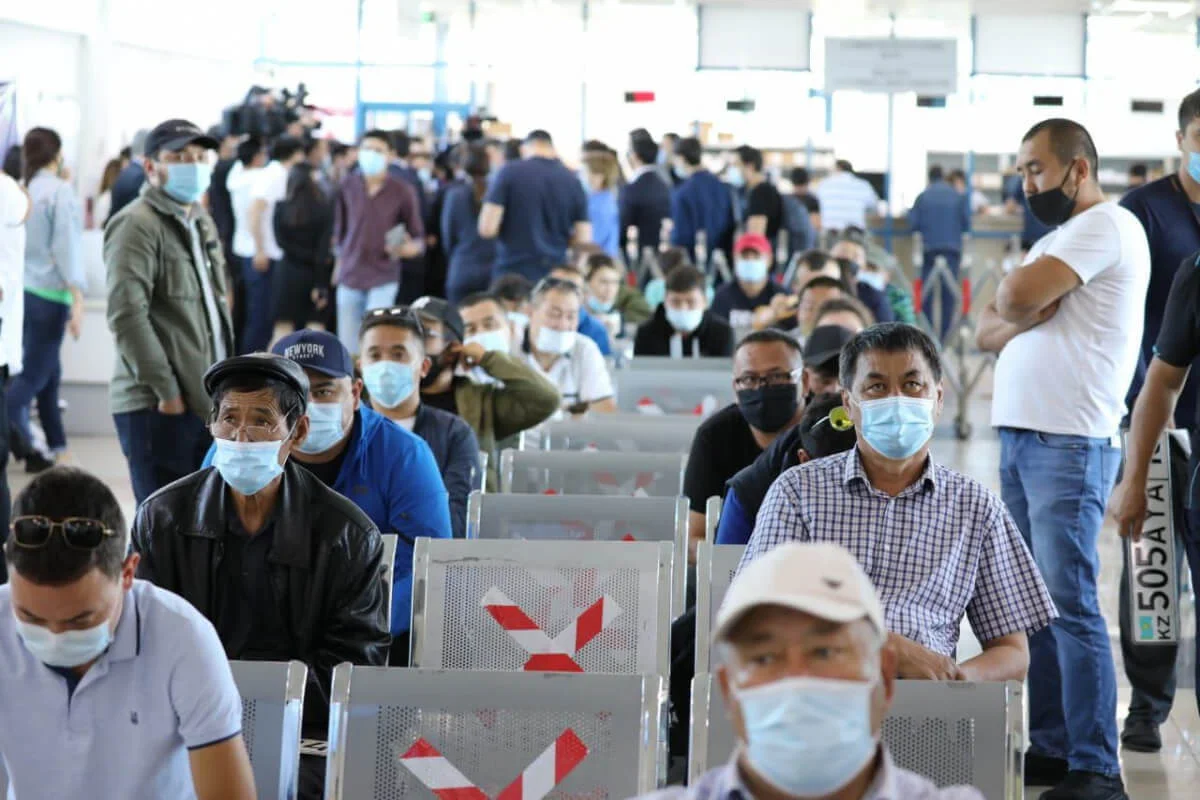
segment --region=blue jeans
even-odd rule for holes
[[[935,302],[934,294],[928,282],[938,256],[943,257],[956,282],[960,279],[961,251],[947,249],[925,250],[923,257],[922,276],[922,296],[921,300],[922,312],[932,326],[935,322],[933,318]],[[959,311],[960,307],[951,288],[946,284],[944,274],[939,273],[937,283],[941,296],[941,313],[940,338],[944,341],[950,330],[952,323]]]
[[[22,451],[28,452],[32,445],[29,406],[36,399],[40,420],[50,451],[60,451],[66,448],[66,438],[58,402],[61,377],[61,348],[71,310],[69,305],[48,300],[26,291],[24,295],[25,309],[23,327],[23,371],[10,382],[6,394],[9,423],[16,429]]]
[[[272,261],[266,272],[261,272],[253,267],[253,258],[242,258],[241,259],[241,274],[244,291],[244,320],[239,339],[239,353],[243,354],[267,351],[270,345],[274,326],[274,309],[275,299],[272,281],[276,271],[277,262]]]
[[[351,353],[357,353],[359,348],[359,332],[362,321],[367,311],[377,308],[387,308],[395,305],[399,282],[391,282],[365,290],[361,290],[339,285],[336,292],[337,312],[337,327],[338,337]]]
[[[204,421],[198,416],[189,412],[179,415],[164,415],[153,408],[113,415],[122,451],[128,463],[136,502],[140,505],[146,498],[164,486],[199,470],[212,441]]]
[[[1119,469],[1120,455],[1108,440],[1005,428],[1000,430],[1002,497],[1034,557],[1060,615],[1051,625],[1030,637],[1029,700],[1030,753],[1068,760],[1070,769],[1120,775],[1116,721],[1116,679],[1107,627],[1098,605],[1099,558],[1097,544],[1107,501]]]

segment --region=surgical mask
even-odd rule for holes
[[[795,415],[799,407],[797,388],[793,383],[777,386],[764,386],[759,388],[738,390],[736,397],[739,409],[746,422],[755,429],[768,433],[775,433],[781,430]]]
[[[766,259],[740,259],[735,262],[735,275],[740,280],[752,283],[761,282],[766,280],[768,273],[768,265]]]
[[[310,424],[307,439],[296,448],[302,453],[312,455],[319,454],[331,449],[340,442],[345,433],[343,425],[343,409],[341,403],[310,403],[307,408]]]
[[[858,281],[863,283],[879,291],[884,291],[887,284],[886,276],[880,272],[861,271],[857,277]]]
[[[535,347],[539,352],[563,355],[571,351],[576,343],[577,335],[576,331],[561,331],[546,327],[542,327],[536,336]]]
[[[72,668],[91,662],[105,652],[113,640],[109,619],[87,630],[71,630],[55,633],[44,627],[27,623],[19,620],[15,620],[18,634],[27,649],[37,660],[51,667]]]
[[[886,458],[894,460],[904,460],[916,454],[931,438],[934,427],[934,403],[933,399],[896,396],[860,402],[863,437],[871,447]]]
[[[757,774],[783,792],[802,797],[825,797],[845,786],[856,777],[875,755],[878,745],[871,723],[871,695],[876,683],[806,677],[795,677],[735,692],[745,722],[747,741],[745,752],[749,765]]]
[[[1062,182],[1059,187],[1027,196],[1026,200],[1029,210],[1040,222],[1049,227],[1056,227],[1066,222],[1070,217],[1076,205],[1076,197],[1069,197],[1063,189],[1071,173],[1069,168]]]
[[[1200,153],[1194,152],[1188,152],[1188,172],[1194,181],[1200,182]]]
[[[180,203],[189,204],[197,202],[207,191],[211,182],[213,167],[206,163],[167,164],[167,176],[162,188],[167,194]]]
[[[433,178],[432,168],[421,168],[417,170],[417,172],[419,178],[422,183],[427,184],[431,182]]]
[[[357,158],[359,166],[365,176],[375,176],[380,174],[386,170],[387,166],[387,160],[385,156],[377,151],[360,149]]]
[[[493,330],[479,333],[465,338],[465,344],[479,344],[487,352],[508,352],[510,348],[510,340],[507,332],[502,330]]]
[[[687,179],[688,175],[683,169],[676,165],[672,167],[672,171],[676,178],[682,181]]]
[[[726,180],[731,186],[739,188],[745,186],[745,181],[744,176],[740,168],[734,167],[729,167],[726,172]]]
[[[396,408],[411,396],[416,389],[416,383],[411,366],[387,360],[372,363],[363,368],[363,380],[372,400],[389,409]]]
[[[528,327],[530,320],[529,316],[523,312],[515,311],[509,311],[506,315],[509,321],[519,328],[523,329]]]
[[[590,310],[602,315],[610,313],[613,310],[614,302],[603,302],[594,296],[587,297],[587,303]]]
[[[667,307],[665,313],[668,323],[677,331],[685,333],[692,333],[700,326],[705,309],[679,309]]]
[[[284,471],[277,458],[284,441],[248,442],[219,439],[214,439],[216,451],[212,462],[225,482],[238,493],[247,496],[253,496],[261,491]]]

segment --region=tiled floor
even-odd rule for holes
[[[1193,800],[1200,797],[1200,717],[1190,670],[1182,670],[1180,676],[1182,685],[1171,718],[1163,730],[1164,750],[1154,755],[1123,753],[1124,774],[1130,796],[1135,800]],[[950,424],[943,425],[935,444],[935,456],[944,463],[970,474],[998,491],[999,443],[987,426],[989,398],[981,396],[970,404],[970,418],[974,424],[974,436],[967,442],[956,441]],[[65,460],[92,471],[107,482],[122,503],[128,518],[132,520],[134,502],[125,463],[115,437],[84,438],[76,437]],[[1120,567],[1119,539],[1110,525],[1102,537],[1102,600],[1112,636],[1121,692],[1119,710],[1127,706],[1129,695],[1128,683],[1121,669],[1116,627],[1117,589]],[[28,481],[17,465],[8,473],[14,493]],[[1194,631],[1194,609],[1189,601],[1185,608],[1184,631]],[[954,410],[953,401],[948,397],[946,415],[949,420]],[[964,640],[963,653],[978,645]],[[1036,798],[1041,790],[1029,790],[1026,798]],[[1193,645],[1189,634],[1186,649]]]

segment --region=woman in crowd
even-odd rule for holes
[[[617,160],[610,152],[588,152],[584,159],[588,193],[588,214],[592,229],[592,240],[612,257],[620,257],[620,217],[617,194],[620,177],[620,172]]]
[[[624,266],[605,253],[596,253],[587,257],[584,264],[584,271],[586,278],[587,310],[603,322],[612,338],[622,338],[628,326],[637,326],[648,320],[653,315],[653,311],[639,291],[626,285]]]
[[[300,162],[289,172],[286,197],[276,205],[274,216],[275,235],[284,256],[280,263],[275,287],[274,336],[276,340],[300,328],[307,327],[322,329],[326,327],[330,295],[330,280],[333,264],[331,245],[334,220],[331,200],[318,183],[314,168],[307,162]]]
[[[442,241],[448,261],[446,284],[446,297],[453,306],[470,294],[487,290],[490,283],[492,266],[495,256],[495,239],[482,239],[478,233],[478,217],[488,185],[489,159],[485,146],[471,145],[466,151],[464,162],[467,183],[452,186],[446,194],[440,220]]]
[[[83,292],[86,282],[81,252],[82,212],[73,188],[63,179],[62,140],[55,131],[45,128],[32,128],[24,138],[22,176],[32,202],[32,211],[27,221],[24,278],[23,370],[9,384],[6,400],[12,436],[12,455],[26,461],[27,472],[36,473],[53,466],[53,456],[67,449],[58,396],[61,374],[61,345],[68,329],[76,340],[80,335],[83,313]],[[49,454],[36,450],[30,425],[29,406],[35,399]]]
[[[103,228],[111,212],[112,200],[111,191],[121,170],[121,159],[111,159],[105,167],[97,196],[92,211],[93,228]]]

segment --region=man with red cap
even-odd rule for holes
[[[734,248],[734,269],[735,281],[724,285],[714,295],[710,311],[715,315],[725,318],[735,330],[751,327],[754,310],[770,304],[773,297],[783,291],[770,277],[772,247],[764,235],[756,233],[745,233],[738,238]]]

